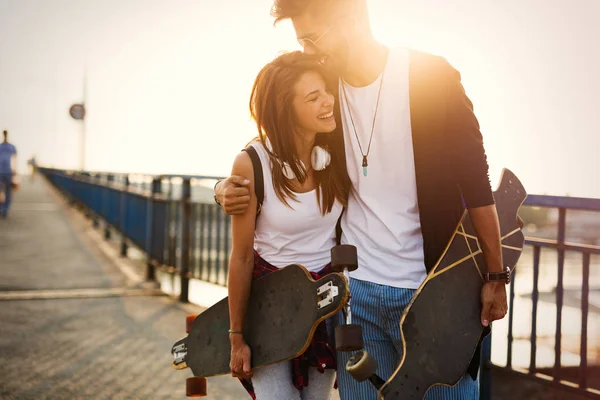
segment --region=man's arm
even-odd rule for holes
[[[229,215],[241,215],[245,213],[250,203],[250,180],[245,178],[242,176],[232,175],[225,179],[218,182],[217,183],[214,188],[215,201],[220,205],[225,213]]]
[[[460,188],[483,252],[487,267],[487,272],[501,272],[503,267],[502,252],[499,223],[488,174],[489,169],[479,125],[474,113],[472,103],[467,96],[461,83],[458,71],[448,65],[449,69],[448,86],[448,115],[449,127],[447,144],[452,152],[450,165],[453,170],[456,183]],[[490,282],[483,285],[481,294],[482,308],[481,321],[483,326],[488,326],[490,322],[505,317],[507,308],[506,291],[504,283]]]
[[[483,254],[485,259],[488,272],[501,272],[503,268],[502,257],[502,250],[498,217],[495,205],[491,205],[469,209],[469,214],[474,227],[476,231]],[[505,282],[488,282],[482,287],[481,298],[483,308],[481,317],[482,325],[488,326],[491,321],[502,319],[506,314],[508,308],[507,303]]]
[[[448,64],[449,75],[447,80],[448,84],[448,96],[447,113],[448,129],[446,139],[446,145],[451,155],[449,162],[455,182],[460,188],[468,209],[492,205],[494,201],[489,179],[489,168],[478,121],[473,110],[473,104],[467,96],[461,82],[461,74]]]
[[[13,153],[12,153],[10,161],[11,165],[11,171],[13,175],[17,175],[17,152],[16,147],[13,146]]]

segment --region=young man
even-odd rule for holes
[[[8,133],[5,129],[3,132],[3,141],[0,145],[0,191],[4,191],[4,203],[0,203],[0,217],[6,217],[10,207],[12,191],[13,177],[16,173],[16,153],[17,155],[16,147],[8,142]]]
[[[460,81],[460,75],[443,58],[405,49],[389,49],[375,40],[371,34],[365,0],[276,0],[272,12],[277,21],[290,18],[305,52],[321,54],[325,64],[336,76],[332,89],[339,99],[336,103],[336,117],[343,131],[338,134],[344,144],[347,168],[353,185],[347,210],[341,218],[342,242],[358,247],[359,268],[351,274],[352,310],[353,323],[362,325],[366,350],[378,360],[378,376],[387,379],[397,367],[402,355],[402,342],[399,326],[400,317],[415,291],[438,260],[458,223],[466,204],[480,240],[489,272],[503,270],[498,220],[488,176],[488,166],[478,123]],[[229,215],[244,213],[250,196],[246,177],[231,176],[215,185],[215,198]],[[465,375],[455,387],[436,386],[428,392],[427,399],[478,399],[478,351]],[[507,309],[505,286],[503,282],[489,282],[484,285],[481,293],[483,326],[504,317]],[[344,369],[349,353],[338,353],[338,381],[342,399],[376,399],[376,392],[368,382],[357,383]]]

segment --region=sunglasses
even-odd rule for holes
[[[318,52],[319,48],[317,44],[334,26],[336,24],[332,24],[315,40],[313,40],[309,38],[299,38],[298,41],[305,51],[309,48],[313,50]]]

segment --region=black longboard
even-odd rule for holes
[[[466,210],[462,219],[440,259],[416,292],[400,319],[403,347],[403,355],[398,367],[386,382],[373,375],[369,378],[378,388],[379,397],[386,400],[399,399],[423,399],[430,387],[437,384],[453,386],[460,380],[468,368],[484,329],[481,323],[481,308],[480,293],[484,283],[483,274],[486,270],[486,263],[468,213]],[[499,187],[494,193],[501,231],[503,264],[513,270],[521,254],[524,243],[522,224],[516,213],[527,196],[521,183],[511,171],[504,169]],[[362,351],[348,362],[355,367],[362,363],[368,364],[364,359],[371,357]]]
[[[330,273],[316,282],[303,266],[295,264],[283,268],[253,282],[245,320],[244,337],[252,352],[251,365],[255,368],[294,358],[303,353],[309,345],[315,330],[319,323],[338,312],[346,303],[349,295],[348,280],[341,273]],[[196,377],[209,377],[230,373],[230,343],[228,331],[230,322],[227,297],[200,314],[194,319],[188,336],[173,344],[174,368],[179,369],[190,368]]]

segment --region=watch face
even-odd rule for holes
[[[75,104],[70,107],[70,108],[69,112],[72,118],[73,118],[77,120],[83,120],[85,116],[85,108],[83,104]]]

